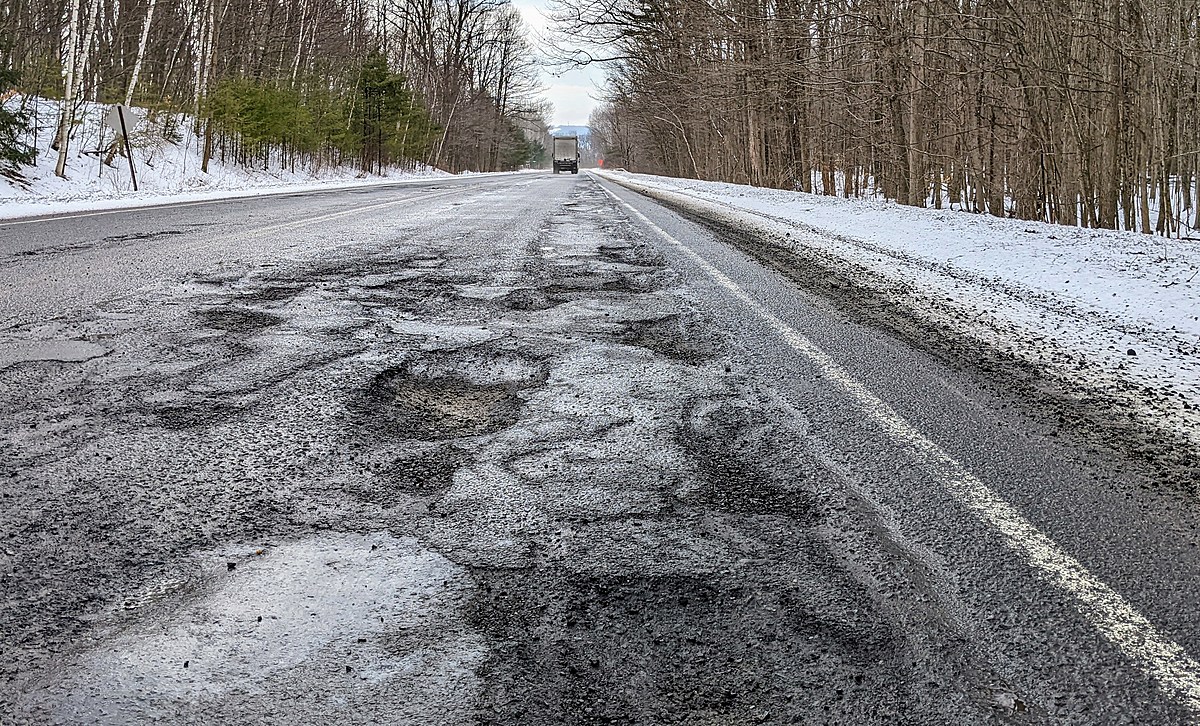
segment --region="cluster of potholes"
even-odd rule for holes
[[[703,572],[581,571],[543,554],[525,566],[487,566],[449,550],[442,554],[468,568],[477,586],[467,615],[493,646],[480,672],[485,686],[476,717],[477,724],[587,724],[924,723],[926,694],[913,692],[904,641],[879,612],[871,595],[813,534],[822,517],[815,490],[831,484],[825,468],[800,448],[773,441],[772,412],[745,402],[746,391],[733,386],[687,402],[675,423],[674,445],[684,458],[686,486],[666,480],[655,485],[664,507],[656,513],[613,514],[603,522],[633,536],[665,525],[698,539],[751,541],[751,564],[722,562]],[[481,441],[521,424],[524,405],[546,385],[557,362],[552,346],[494,341],[426,352],[374,374],[349,405],[359,426],[371,437],[395,440],[393,455],[377,456],[374,483],[354,495],[386,507],[414,494],[428,501],[430,516],[438,516],[438,500],[460,473],[478,463]],[[644,295],[655,298],[678,282],[660,254],[645,242],[631,241],[601,245],[584,265],[530,262],[531,276],[543,284],[512,291],[487,303],[520,314],[530,314],[573,303]],[[639,346],[685,371],[719,369],[725,344],[695,311],[676,299],[674,309],[583,332],[589,344]],[[553,534],[535,535],[534,551],[545,551]],[[584,529],[595,520],[584,517],[573,522]],[[643,482],[610,482],[635,489]]]
[[[195,315],[199,327],[222,334],[218,365],[257,354],[256,337],[288,326],[286,306],[315,290],[390,315],[449,320],[451,325],[507,316],[524,324],[560,308],[586,304],[647,311],[552,334],[410,348],[401,361],[374,368],[344,395],[346,447],[372,452],[360,460],[371,476],[346,487],[346,495],[384,509],[418,500],[428,504],[426,517],[439,517],[437,503],[460,474],[475,466],[493,438],[520,425],[529,402],[546,388],[564,352],[580,346],[635,346],[705,391],[662,413],[684,471],[657,481],[607,481],[612,489],[649,487],[660,502],[653,512],[613,513],[604,523],[632,543],[648,532],[668,530],[727,555],[699,571],[656,572],[647,548],[645,568],[583,570],[546,554],[554,532],[535,532],[531,548],[541,554],[522,567],[488,566],[447,548],[440,554],[464,568],[475,583],[466,618],[489,641],[489,655],[478,670],[482,683],[475,724],[579,724],[926,723],[928,695],[915,692],[906,644],[875,604],[875,596],[832,554],[816,532],[823,513],[814,491],[830,484],[827,471],[801,448],[780,445],[771,410],[751,404],[743,384],[719,384],[726,343],[673,289],[679,281],[660,253],[630,229],[595,213],[608,202],[595,190],[577,199],[569,217],[551,222],[550,239],[563,239],[579,224],[603,228],[603,243],[553,263],[530,247],[524,285],[483,301],[458,294],[462,286],[485,282],[481,275],[457,270],[450,259],[426,253],[395,253],[279,273]],[[216,397],[203,404],[155,408],[158,426],[171,429],[209,426],[245,411],[241,403]],[[586,518],[575,522],[582,537],[613,538],[611,529],[592,535]],[[601,472],[613,462],[598,457],[593,467]]]
[[[461,278],[436,273],[411,276],[413,272],[435,268],[444,260],[422,253],[377,255],[370,260],[337,260],[299,265],[279,271],[249,285],[237,278],[211,277],[195,280],[200,287],[217,291],[212,302],[192,314],[196,329],[219,334],[181,343],[181,357],[192,353],[204,360],[183,376],[176,375],[176,384],[192,384],[215,369],[230,369],[263,353],[258,336],[289,326],[288,306],[307,295],[333,294],[340,297],[356,297],[360,303],[400,310],[408,314],[429,315],[444,311],[454,301],[453,287]],[[184,402],[150,405],[146,412],[154,423],[170,429],[180,430],[215,424],[246,413],[248,403],[243,400],[224,400],[219,396],[189,396]],[[342,348],[333,358],[346,358],[360,351],[362,346],[346,346],[346,341],[355,329],[368,326],[364,320],[354,324],[323,331],[325,343]],[[264,379],[264,385],[274,385],[303,370],[303,365],[294,365]],[[348,280],[356,281],[357,296],[342,290]]]

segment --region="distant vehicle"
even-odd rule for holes
[[[578,136],[553,137],[552,143],[553,155],[553,169],[556,174],[565,171],[569,171],[573,174],[577,174],[580,155],[578,148]]]

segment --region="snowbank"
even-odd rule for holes
[[[1004,219],[948,210],[920,209],[882,201],[852,200],[771,189],[606,171],[606,178],[761,232],[760,236],[788,250],[840,264],[861,278],[860,283],[892,298],[908,313],[922,317],[968,342],[976,341],[1069,385],[1072,395],[1123,409],[1113,415],[1136,413],[1156,426],[1200,445],[1200,242]]]
[[[38,152],[35,165],[21,168],[22,182],[0,177],[0,218],[6,218],[197,200],[318,189],[394,183],[400,180],[450,175],[435,169],[387,169],[385,175],[365,175],[353,166],[291,167],[274,158],[268,167],[252,169],[233,164],[223,164],[218,156],[210,161],[208,173],[201,171],[201,140],[196,137],[188,117],[178,117],[168,133],[164,133],[162,119],[154,124],[143,121],[131,134],[139,190],[134,192],[126,157],[117,155],[110,167],[102,164],[103,155],[96,152],[113,140],[113,131],[103,128],[102,119],[111,107],[104,104],[87,104],[81,112],[70,144],[66,180],[54,175],[58,153],[50,150],[60,103],[32,98],[28,107],[34,112],[31,136]],[[19,97],[5,103],[11,107],[20,103]]]

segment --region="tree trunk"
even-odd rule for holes
[[[73,0],[68,30],[68,46],[65,73],[65,90],[58,128],[57,139],[58,156],[55,173],[61,178],[67,178],[65,174],[69,142],[70,128],[73,122],[75,91],[76,60],[78,41],[78,23],[81,0]]]
[[[138,49],[129,84],[125,96],[124,105],[128,107],[132,105],[134,94],[141,71],[144,59],[152,21],[157,0],[148,0],[147,13],[143,23]]]

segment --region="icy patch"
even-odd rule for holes
[[[397,334],[436,339],[440,342],[464,345],[477,344],[493,340],[501,337],[502,333],[482,326],[452,325],[433,323],[417,320],[388,320],[387,323],[393,332]]]
[[[17,363],[42,361],[65,362],[82,362],[105,355],[110,352],[108,348],[98,344],[85,341],[69,340],[43,340],[39,341],[25,341],[0,343],[0,369]]]
[[[221,723],[228,716],[245,723],[283,711],[298,723],[315,723],[349,712],[370,722],[409,723],[466,723],[476,683],[474,669],[486,656],[484,642],[460,620],[457,607],[470,585],[462,569],[413,540],[386,536],[335,535],[288,544],[270,551],[205,557],[212,593],[193,601],[159,609],[80,657],[62,680],[47,686],[38,696],[60,718],[79,723],[122,724],[175,720],[182,711]]]
[[[458,288],[458,292],[461,297],[488,301],[497,300],[521,288],[506,286],[464,285]]]

